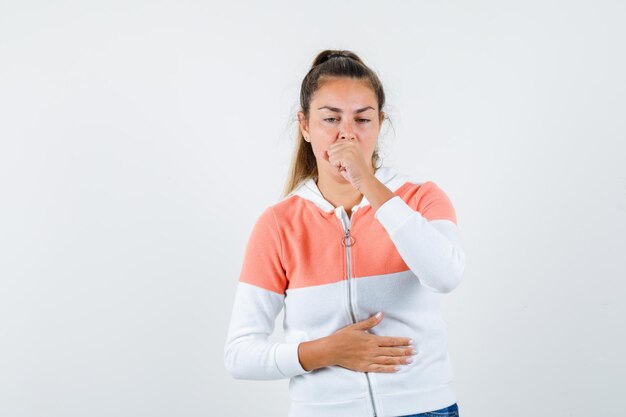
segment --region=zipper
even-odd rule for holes
[[[352,210],[352,221],[351,221],[342,205],[341,207],[341,221],[344,231],[344,235],[342,239],[342,244],[346,249],[347,271],[348,295],[348,303],[350,310],[352,322],[356,323],[356,318],[352,303],[351,290],[351,253],[350,248],[354,243],[350,234],[350,230],[351,222],[354,222],[356,212],[360,206],[354,206]],[[377,417],[377,413],[373,396],[373,392],[368,372],[364,372],[367,381],[369,396],[374,413],[374,417]]]

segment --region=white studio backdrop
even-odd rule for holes
[[[380,138],[385,162],[418,179],[436,181],[453,200],[467,256],[465,279],[443,302],[459,407],[463,417],[579,416],[620,414],[625,371],[626,209],[626,61],[624,53],[626,6],[621,1],[399,1],[295,2],[123,1],[1,1],[0,7],[0,413],[3,417],[109,417],[286,416],[289,381],[235,381],[223,367],[224,340],[246,241],[258,214],[280,198],[296,135],[299,86],[317,52],[327,48],[353,50],[379,74],[387,93],[387,112],[393,124],[384,124]],[[272,339],[281,339],[282,312]]]

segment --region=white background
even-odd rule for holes
[[[235,381],[223,367],[223,347],[245,243],[258,214],[280,197],[296,136],[299,86],[317,52],[328,48],[353,50],[379,74],[387,93],[387,112],[393,124],[384,124],[380,138],[385,163],[415,178],[434,180],[449,195],[455,207],[468,259],[463,283],[443,301],[459,408],[463,417],[581,416],[619,414],[623,407],[626,253],[626,61],[624,50],[626,7],[622,1],[391,1],[237,2],[161,1],[1,1],[0,7],[0,414],[7,417],[283,416],[288,408],[287,381]],[[280,340],[282,312],[273,339]]]

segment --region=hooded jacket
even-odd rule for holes
[[[447,348],[447,328],[440,310],[441,297],[460,285],[465,265],[465,256],[460,239],[455,211],[449,197],[433,181],[417,182],[387,166],[375,170],[375,176],[395,194],[374,212],[364,195],[349,218],[343,206],[335,207],[324,198],[313,179],[304,181],[288,195],[262,212],[253,227],[246,248],[234,300],[224,353],[225,368],[237,379],[268,380],[289,378],[289,417],[393,417],[436,410],[455,403],[456,399],[452,384],[453,370]],[[300,343],[328,336],[346,326],[368,318],[382,310],[385,318],[367,332],[377,335],[412,338],[417,352],[412,363],[398,365],[402,368],[394,373],[359,372],[339,366],[331,366],[305,371],[299,362],[298,347]],[[273,331],[275,319],[284,307],[284,341],[276,342],[267,340]]]

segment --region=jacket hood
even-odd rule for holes
[[[309,178],[296,187],[288,196],[297,195],[312,202],[323,211],[328,212],[337,212],[343,206],[335,207],[328,201],[323,196],[313,178]],[[408,176],[400,172],[396,171],[393,167],[387,166],[381,166],[374,173],[375,177],[394,192],[401,186],[409,180]],[[364,194],[361,201],[356,207],[361,207],[370,204]]]

